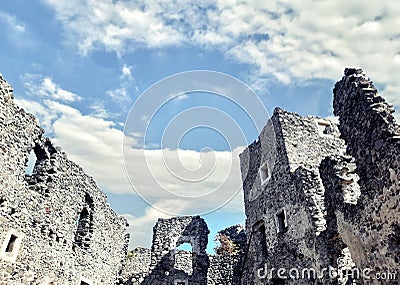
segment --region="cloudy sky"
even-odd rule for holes
[[[244,108],[228,98],[205,92],[193,92],[172,97],[154,113],[135,117],[133,122],[127,119],[130,110],[143,94],[159,81],[174,74],[194,70],[209,70],[224,73],[240,80],[252,88],[269,113],[277,106],[306,115],[331,116],[332,89],[335,81],[340,79],[346,66],[362,67],[379,89],[397,109],[400,105],[400,72],[400,5],[394,1],[302,1],[243,1],[225,0],[183,1],[40,0],[34,1],[15,0],[3,2],[0,8],[0,72],[13,86],[17,103],[38,117],[47,134],[67,152],[69,158],[82,165],[108,195],[111,206],[129,220],[132,237],[131,246],[149,246],[155,218],[174,214],[203,213],[213,236],[217,230],[236,223],[244,223],[238,155],[245,145],[256,139],[258,130],[251,122],[254,110],[248,106]],[[125,125],[140,122],[148,127],[145,132],[130,132],[128,151],[123,146]],[[185,171],[203,176],[203,183],[190,183],[178,176]],[[212,118],[221,123],[216,127],[204,118]],[[231,121],[219,119],[215,109]],[[241,131],[241,137],[231,132],[235,127]],[[124,164],[134,173],[127,177]],[[170,133],[168,142],[163,141],[167,129]],[[172,192],[175,198],[166,195],[164,190]],[[179,117],[181,122],[169,127]],[[187,128],[176,132],[184,124]],[[146,204],[140,196],[148,198]]]

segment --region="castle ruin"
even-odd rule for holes
[[[11,86],[1,76],[0,81],[0,245],[0,285],[38,284],[76,284],[83,285],[106,284],[115,284],[121,265],[125,261],[129,236],[126,231],[127,221],[115,213],[106,202],[106,196],[101,192],[92,178],[84,173],[83,169],[68,159],[64,153],[47,138],[43,136],[43,132],[36,119],[14,103]],[[33,150],[36,157],[36,162],[32,174],[25,173],[29,155]]]
[[[247,147],[240,156],[244,194],[246,243],[242,252],[229,255],[224,254],[210,255],[206,253],[209,230],[204,220],[198,216],[159,219],[153,230],[152,247],[128,251],[127,222],[110,208],[104,195],[90,177],[45,136],[36,119],[13,103],[12,87],[0,76],[0,285],[33,284],[37,285],[64,284],[84,285],[117,284],[197,285],[214,284],[399,284],[400,280],[400,128],[392,115],[394,109],[377,92],[371,81],[360,69],[346,68],[343,78],[334,86],[334,114],[339,117],[339,125],[327,119],[311,116],[304,117],[277,108],[256,141]],[[362,272],[367,268],[371,278],[376,273],[393,273],[394,280],[376,280],[345,274],[349,272]],[[24,173],[30,152],[37,157],[32,175]],[[185,243],[192,245],[192,252],[178,250],[178,246]],[[307,276],[296,276],[308,268]],[[320,274],[312,274],[311,268]]]

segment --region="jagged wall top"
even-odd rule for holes
[[[34,116],[26,112],[13,102],[13,88],[0,75],[0,279],[0,283],[12,285],[31,284],[114,284],[118,277],[118,272],[125,260],[129,237],[126,231],[126,220],[113,211],[107,203],[105,194],[101,192],[92,178],[85,173],[83,169],[68,159],[59,147],[54,146],[49,138],[43,137],[43,132]],[[33,149],[36,156],[36,161],[32,174],[25,172],[29,155]]]
[[[363,128],[367,127],[371,128],[374,127],[371,123],[367,123],[366,126],[360,123],[362,119],[366,119],[366,115],[370,121],[377,121],[381,128],[379,131],[386,132],[390,135],[400,135],[400,126],[395,120],[392,114],[396,111],[391,104],[387,103],[383,97],[378,94],[377,90],[368,76],[364,73],[362,69],[352,68],[346,68],[342,79],[336,83],[333,91],[334,95],[333,108],[334,106],[334,114],[340,117],[341,123],[349,123],[342,121],[346,119],[353,119],[353,124]],[[345,135],[348,135],[348,129],[342,128],[341,132]],[[370,117],[374,113],[374,118]]]

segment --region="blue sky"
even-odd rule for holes
[[[131,246],[149,246],[153,226],[157,217],[167,215],[149,206],[136,195],[128,181],[123,166],[122,144],[124,124],[131,107],[144,91],[160,80],[176,73],[199,69],[222,72],[237,78],[250,86],[261,100],[270,114],[276,106],[305,115],[331,116],[332,89],[335,81],[340,79],[346,66],[358,66],[363,68],[390,102],[399,108],[400,35],[398,31],[400,7],[395,1],[369,1],[368,5],[345,1],[257,1],[212,0],[198,1],[136,1],[80,0],[74,1],[52,0],[32,1],[15,0],[3,2],[0,8],[0,31],[2,38],[0,49],[0,71],[14,88],[16,102],[37,117],[48,135],[67,152],[69,158],[81,164],[108,196],[110,205],[129,220],[132,237]],[[198,92],[170,102],[159,110],[146,136],[144,144],[155,164],[160,157],[160,141],[168,123],[184,111],[197,106],[213,107],[231,116],[243,132],[246,144],[257,138],[257,131],[245,115],[252,110],[242,110],[230,101],[212,94]],[[178,153],[184,162],[190,164],[199,160],[201,150],[208,146],[215,150],[213,159],[221,165],[228,163],[237,174],[239,170],[237,156],[244,142],[209,128],[196,128],[185,134],[177,145],[165,145],[165,154],[175,158]],[[237,223],[245,223],[240,192],[235,198],[223,207],[204,216],[211,230],[210,242],[218,229]],[[134,183],[153,194],[158,207],[180,213],[202,211],[197,202],[183,204],[178,200],[168,201],[139,176]],[[240,175],[232,175],[227,178],[225,188],[232,188],[240,184]],[[226,198],[222,189],[215,206]],[[186,191],[183,185],[173,185],[180,191]],[[209,187],[213,187],[220,182],[212,180]],[[146,165],[135,165],[139,170]],[[194,187],[193,191],[202,191]]]

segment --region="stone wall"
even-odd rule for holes
[[[346,276],[343,271],[371,269],[370,277],[377,273],[400,275],[399,256],[400,247],[399,234],[400,205],[399,180],[400,128],[392,116],[394,109],[379,95],[369,78],[359,69],[346,69],[344,77],[334,87],[334,110],[340,121],[338,126],[325,119],[310,116],[304,117],[277,109],[256,141],[240,155],[245,204],[247,240],[248,246],[245,256],[242,284],[335,284],[364,284],[365,279]],[[270,269],[282,268],[286,270],[312,268],[317,272],[331,268],[334,274],[300,280],[279,278],[275,276],[264,276],[265,270],[261,269],[266,265]],[[398,280],[375,280],[370,284],[398,284]],[[259,278],[260,272],[264,279]]]
[[[137,249],[128,254],[128,258],[122,272],[123,280],[122,284],[127,285],[152,284],[181,285],[179,284],[192,285],[205,285],[226,284],[233,285],[240,284],[240,279],[242,260],[240,254],[226,255],[208,255],[205,250],[207,246],[209,230],[204,220],[198,216],[185,216],[166,219],[159,219],[153,229],[153,241],[151,250],[147,249]],[[189,243],[192,247],[192,251],[180,250],[176,248],[183,243]]]
[[[240,156],[245,201],[246,221],[246,229],[248,240],[248,249],[246,253],[242,284],[259,284],[268,280],[263,275],[265,265],[271,268],[314,268],[318,270],[328,265],[325,256],[317,254],[322,246],[319,235],[326,229],[324,191],[318,168],[321,161],[325,155],[336,154],[344,150],[344,143],[339,137],[336,125],[328,120],[316,117],[302,117],[295,113],[290,113],[277,108],[273,115],[260,135],[258,140],[249,146]],[[284,282],[275,276],[271,276],[271,282]],[[303,284],[312,284],[318,280],[306,280]],[[301,284],[302,280],[296,280],[291,284]]]
[[[342,135],[347,144],[347,154],[352,157],[359,179],[358,183],[361,192],[356,205],[346,202],[339,204],[335,210],[337,219],[338,231],[344,242],[349,248],[353,259],[359,268],[370,268],[375,272],[400,272],[400,186],[399,182],[400,170],[400,127],[392,115],[394,111],[393,106],[387,103],[378,93],[372,82],[361,69],[348,68],[340,81],[336,83],[334,91],[334,112],[339,118],[340,123],[339,128]],[[343,168],[344,157],[328,158],[322,169],[327,176],[326,183],[332,196],[338,200],[337,193],[343,190],[343,179],[336,174],[336,179],[332,179],[335,175],[333,167]],[[352,178],[351,183],[357,182]]]
[[[67,159],[66,155],[47,138],[43,137],[43,131],[33,116],[26,113],[13,102],[12,89],[0,76],[0,222],[0,284],[12,285],[33,284],[114,284],[125,259],[128,241],[126,220],[115,213],[107,203],[106,197],[99,189],[92,178],[84,173],[83,169]],[[30,151],[34,151],[36,162],[32,175],[25,172]]]
[[[35,118],[14,104],[11,87],[0,76],[0,285],[33,284],[76,284],[80,285],[109,284],[205,285],[220,284],[399,284],[400,266],[400,127],[391,116],[394,110],[377,92],[370,79],[359,69],[348,68],[334,90],[334,112],[339,118],[339,126],[324,118],[310,116],[304,117],[277,108],[256,141],[249,145],[240,156],[246,218],[245,233],[238,234],[237,226],[220,231],[224,235],[236,237],[241,249],[238,254],[207,255],[206,251],[209,231],[205,221],[199,216],[176,217],[169,219],[159,219],[153,230],[152,249],[138,248],[127,253],[128,238],[126,221],[110,208],[104,195],[91,178],[44,135]],[[369,281],[344,275],[343,271],[371,269],[371,273],[396,273],[397,280]],[[277,273],[278,268],[300,272],[304,269],[315,270],[316,275],[310,274],[305,278],[280,278]],[[32,174],[25,173],[29,155],[32,151],[37,160]],[[179,244],[191,244],[192,251],[178,250]],[[333,270],[333,275],[327,276],[326,269]]]
[[[210,266],[208,272],[207,285],[227,284],[228,285],[237,285],[241,284],[242,259],[242,256],[239,254],[233,254],[231,255],[209,255],[210,262]]]
[[[128,285],[133,284],[140,284],[149,273],[150,272],[151,250],[147,248],[136,248],[133,250],[128,252],[126,262],[122,270],[121,277],[121,282],[119,283]]]

